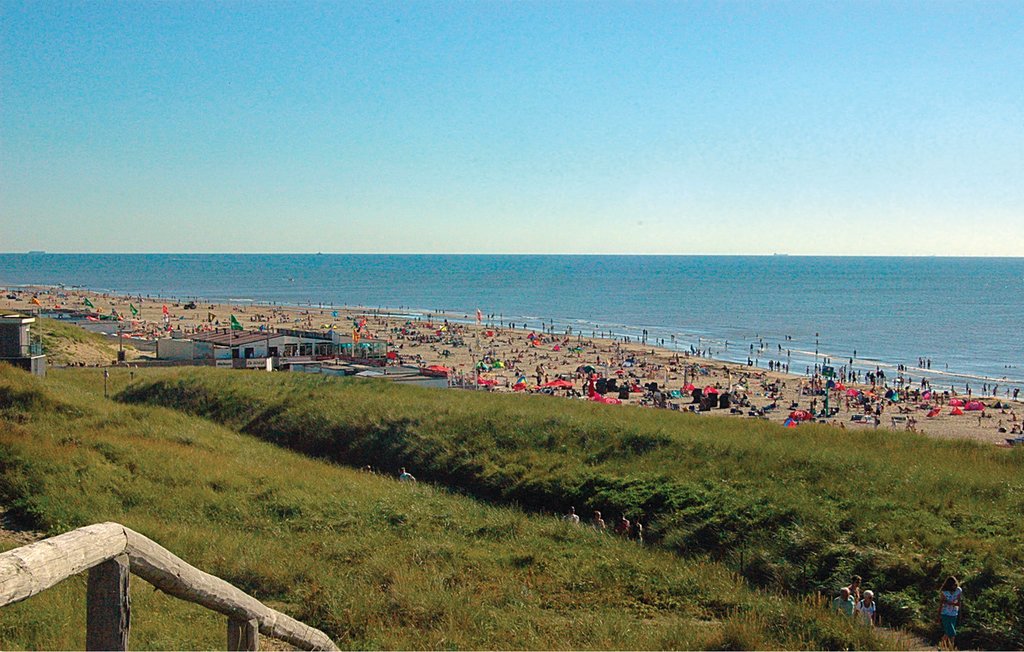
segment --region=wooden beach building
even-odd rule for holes
[[[13,313],[0,315],[0,361],[19,367],[39,376],[45,376],[46,370],[46,357],[42,350],[42,344],[38,341],[33,341],[31,333],[31,326],[35,321],[35,317]]]

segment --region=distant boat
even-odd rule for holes
[[[26,253],[29,255],[41,255],[47,253],[43,250],[31,250]]]

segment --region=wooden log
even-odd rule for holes
[[[130,571],[170,595],[193,602],[240,622],[256,621],[259,632],[303,649],[316,650],[338,650],[332,640],[323,633],[267,606],[221,579],[194,568],[148,538],[118,523],[102,523],[85,527],[0,554],[0,607],[30,597],[73,575],[124,554],[128,556]]]
[[[302,649],[319,650],[338,650],[337,646],[322,632],[268,607],[229,583],[193,567],[146,537],[125,527],[128,542],[126,548],[131,564],[132,572],[161,590],[175,597],[196,603],[239,621],[257,620],[260,633],[286,642]]]
[[[81,528],[0,554],[0,607],[32,596],[74,575],[106,561],[125,551],[127,536],[123,526],[116,523],[102,523]]]
[[[110,650],[123,651],[127,650],[130,624],[129,561],[128,555],[120,554],[109,560],[91,568],[88,575],[86,613],[87,619],[86,650]]]
[[[230,652],[241,651],[258,651],[259,647],[259,634],[258,623],[255,619],[244,621],[236,620],[232,618],[228,618],[227,623],[227,648]]]

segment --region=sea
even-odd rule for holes
[[[474,321],[478,309],[489,323],[638,340],[679,350],[701,352],[717,359],[767,366],[768,360],[790,365],[791,372],[802,373],[820,363],[891,373],[903,365],[908,379],[977,392],[995,385],[1000,395],[1013,387],[1024,389],[1024,258],[732,256],[229,254],[54,254],[36,252],[1,256],[0,287],[43,285],[184,300],[292,305],[323,309],[355,307],[407,315],[411,320],[441,314],[450,319]]]

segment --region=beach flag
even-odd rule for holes
[[[481,323],[483,319],[483,315],[480,309],[476,309],[476,320],[479,325]]]
[[[239,322],[236,317],[232,314],[230,317],[230,324],[231,330],[244,330],[242,325]]]
[[[139,314],[139,310],[132,304],[130,302],[129,307],[131,312],[133,316],[137,316]]]
[[[31,303],[35,304],[33,305],[41,306],[41,303],[37,297],[33,297],[31,300]]]
[[[84,298],[84,305],[91,308],[94,308],[94,304],[92,303],[88,297]]]

